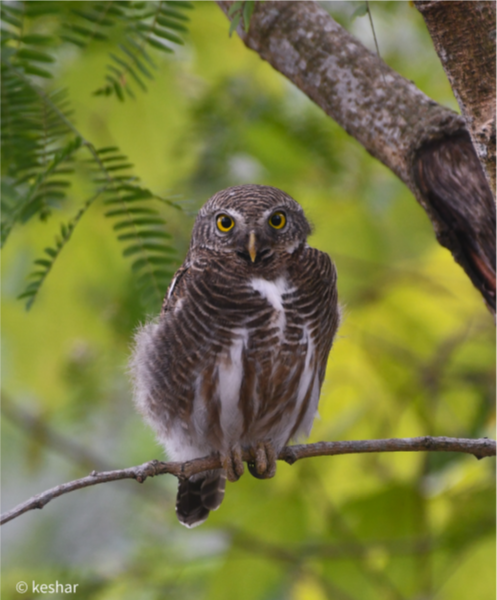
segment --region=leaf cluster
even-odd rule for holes
[[[148,91],[143,79],[153,80],[153,69],[157,68],[149,50],[150,48],[165,53],[172,53],[173,49],[169,44],[184,45],[183,37],[188,31],[186,24],[189,20],[184,12],[194,7],[189,1],[178,1],[142,2],[117,1],[113,2],[88,2],[83,10],[75,9],[71,12],[80,20],[65,25],[66,31],[61,34],[61,38],[81,48],[85,48],[93,41],[108,42],[120,32],[121,41],[117,44],[118,52],[112,51],[109,54],[111,61],[107,66],[106,83],[95,91],[96,95],[114,95],[123,102],[126,94],[134,99],[132,81],[143,91]]]
[[[251,17],[255,7],[255,0],[236,0],[231,6],[228,12],[228,15],[231,19],[229,31],[230,38],[240,23],[243,22],[244,31],[248,32],[249,30]]]
[[[118,239],[124,246],[123,256],[133,258],[132,266],[146,305],[160,306],[174,260],[174,251],[157,203],[173,205],[140,184],[138,178],[131,173],[132,165],[116,146],[98,149],[80,133],[73,122],[68,91],[64,89],[49,89],[48,82],[56,77],[56,53],[60,45],[70,43],[85,53],[92,42],[114,43],[118,49],[111,51],[106,83],[95,92],[123,100],[126,95],[134,97],[131,81],[145,91],[144,78],[153,79],[151,69],[156,67],[149,49],[172,52],[168,42],[182,44],[188,18],[184,13],[193,6],[188,2],[118,2],[61,3],[57,2],[23,2],[1,3],[2,29],[1,95],[2,105],[2,208],[1,241],[3,245],[16,224],[24,224],[36,215],[46,222],[55,211],[67,206],[74,177],[81,173],[91,181],[94,190],[88,198],[80,202],[73,217],[61,227],[53,246],[46,248],[43,257],[36,260],[30,283],[20,296],[31,306],[58,256],[86,211],[99,199],[105,208],[105,216],[110,219]],[[58,17],[53,31],[48,28],[54,15]]]

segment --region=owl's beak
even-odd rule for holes
[[[251,231],[249,237],[248,250],[251,260],[253,263],[255,262],[257,253],[255,243],[256,243],[256,239],[255,232]]]

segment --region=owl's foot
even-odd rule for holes
[[[276,464],[277,456],[271,441],[263,441],[265,442],[260,442],[250,450],[254,459],[247,463],[249,471],[254,477],[261,479],[272,478],[276,472]]]
[[[221,457],[223,465],[227,475],[227,479],[231,482],[234,482],[238,480],[244,472],[244,466],[242,458],[242,451],[240,445],[236,445],[231,449],[230,453]]]

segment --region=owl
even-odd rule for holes
[[[289,441],[309,435],[316,412],[328,356],[339,322],[335,267],[327,254],[308,246],[306,241],[311,229],[300,205],[284,192],[273,187],[258,185],[241,185],[218,192],[205,203],[196,217],[188,255],[171,282],[159,317],[137,331],[131,365],[137,406],[152,427],[172,460],[182,462],[216,453],[224,468],[201,473],[179,482],[176,511],[180,523],[193,528],[206,520],[210,511],[218,509],[224,497],[226,478],[235,482],[245,471],[241,453],[246,450],[252,458],[248,465],[251,475],[262,479],[275,476],[277,454]]]

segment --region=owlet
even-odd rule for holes
[[[292,439],[309,435],[316,412],[328,356],[339,322],[335,268],[328,255],[308,246],[309,225],[299,204],[281,190],[263,185],[241,185],[218,192],[206,202],[197,216],[187,257],[170,284],[160,316],[137,331],[131,367],[134,380],[136,405],[155,431],[171,459],[183,462],[218,452],[224,468],[198,474],[179,483],[176,510],[179,521],[189,528],[205,522],[210,511],[219,508],[224,496],[226,477],[234,482],[243,473],[242,450],[247,450],[254,459],[247,466],[254,477],[267,478],[275,475],[277,453]]]

